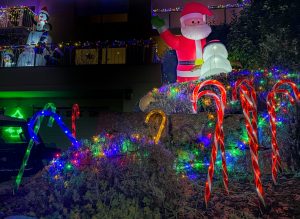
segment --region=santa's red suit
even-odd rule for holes
[[[203,59],[203,49],[206,44],[206,39],[196,40],[192,40],[187,38],[183,36],[176,36],[172,34],[169,30],[166,30],[160,34],[162,38],[166,43],[166,44],[176,51],[178,60],[177,71],[177,81],[182,82],[199,79],[200,75],[200,71],[198,70],[192,71],[195,67],[196,60],[200,60]]]

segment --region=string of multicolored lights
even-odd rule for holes
[[[128,46],[142,46],[146,48],[153,47],[153,49],[156,45],[156,41],[150,38],[151,39],[131,40],[123,40],[103,41],[99,41],[91,42],[87,41],[85,42],[77,41],[71,42],[73,41],[67,42],[63,42],[57,43],[47,44],[47,47],[52,48],[61,48],[59,49],[68,48],[72,49],[75,48],[85,48],[89,49],[94,48],[124,48]],[[25,49],[28,48],[28,45],[3,45],[1,46],[0,47],[0,51],[11,50]],[[39,47],[42,45],[37,45],[34,47]]]
[[[52,180],[66,183],[71,174],[78,174],[80,170],[87,166],[96,165],[97,161],[102,159],[123,157],[129,155],[135,155],[136,159],[138,156],[140,147],[147,145],[153,145],[154,142],[138,134],[127,135],[119,133],[113,134],[104,132],[96,136],[94,136],[92,141],[84,140],[76,150],[70,150],[61,155],[58,154],[49,167],[49,172]],[[208,127],[208,128],[205,132],[200,134],[196,141],[192,144],[185,145],[185,147],[176,149],[177,158],[174,167],[179,174],[183,177],[187,177],[194,180],[201,178],[201,175],[206,172],[207,166],[209,166],[209,146],[212,140],[213,132],[213,127]],[[237,164],[239,160],[243,158],[249,147],[245,146],[249,143],[248,133],[243,125],[240,132],[232,133],[229,136],[225,135],[226,155],[226,161],[228,165],[228,171],[231,172],[239,168]],[[258,117],[258,130],[267,128],[266,123],[267,116],[263,114]],[[222,165],[221,154],[217,157],[216,168],[217,177],[221,172],[217,170],[220,170]],[[208,116],[208,123],[215,124],[215,116],[209,113]]]
[[[210,9],[225,9],[238,8],[242,8],[251,3],[251,0],[244,0],[240,3],[231,4],[227,4],[213,5],[207,7]],[[171,8],[172,7],[168,8],[159,8],[153,9],[153,13],[163,13],[178,12],[182,11],[182,7],[175,7]]]
[[[223,89],[231,97],[232,93],[231,88],[240,77],[248,77],[253,79],[253,87],[258,90],[257,97],[257,106],[260,111],[257,115],[254,123],[249,120],[248,125],[257,126],[256,137],[249,134],[250,130],[242,125],[240,131],[237,131],[228,136],[225,135],[224,143],[227,151],[225,158],[223,153],[213,158],[213,164],[215,160],[217,169],[224,168],[224,159],[228,167],[228,171],[233,171],[237,166],[238,161],[244,157],[246,150],[254,150],[251,144],[260,145],[267,145],[260,142],[267,139],[258,136],[266,136],[266,129],[268,128],[266,120],[269,118],[266,112],[265,94],[270,92],[270,87],[279,80],[290,78],[295,82],[293,86],[296,89],[299,84],[299,75],[277,68],[273,68],[269,70],[263,70],[251,71],[247,70],[235,71],[227,75],[219,78],[219,80],[224,79],[224,84],[228,84]],[[52,180],[64,182],[70,174],[77,174],[80,169],[102,159],[127,156],[132,155],[137,158],[139,158],[140,148],[146,145],[153,145],[153,140],[139,134],[126,135],[118,133],[118,134],[103,133],[94,137],[92,142],[86,140],[81,143],[79,147],[74,147],[62,155],[57,155],[50,166],[49,171]],[[199,179],[210,164],[208,154],[210,150],[208,146],[214,141],[216,145],[216,139],[223,137],[220,126],[214,133],[213,128],[218,126],[216,122],[221,119],[210,112],[208,114],[208,120],[205,132],[201,132],[196,140],[191,140],[191,142],[181,147],[176,147],[177,158],[174,165],[175,170],[184,177],[188,177],[192,179]],[[152,90],[152,93],[155,98],[162,96],[176,101],[182,98],[190,102],[189,91],[194,90],[198,82],[192,82],[169,85],[166,85],[161,88]],[[283,112],[287,114],[287,108],[292,104],[287,101],[280,102],[274,97],[273,106],[276,112],[279,107],[284,108]],[[212,108],[208,111],[215,111],[211,101],[206,100],[198,102],[198,106],[203,106],[202,112],[206,108]],[[275,121],[278,126],[284,126],[286,121],[285,115],[277,115],[278,119]],[[227,113],[236,110],[240,112],[239,107],[233,102],[226,106],[230,108]],[[245,89],[243,94],[248,96],[248,99],[256,99]],[[57,120],[56,116],[52,113],[44,111],[45,115],[52,116]],[[208,202],[210,189],[206,190],[206,199]],[[267,144],[269,149],[271,149],[271,138]],[[208,84],[208,89],[213,91],[212,84]],[[71,133],[67,130],[64,132],[71,138]],[[212,174],[208,174],[210,181],[212,180]],[[264,98],[264,106],[263,101],[259,102],[259,98]],[[217,108],[221,109],[220,104],[217,104]],[[262,86],[264,90],[256,88]],[[253,106],[248,109],[253,110]],[[264,148],[262,146],[256,149]],[[218,152],[216,148],[214,153]],[[76,142],[77,146],[80,143]],[[263,196],[263,191],[260,195]],[[222,172],[224,177],[224,170]]]
[[[238,103],[234,101],[230,101],[232,94],[232,89],[235,83],[238,79],[245,78],[253,78],[256,92],[257,92],[257,99],[259,108],[266,107],[265,101],[268,93],[276,82],[281,79],[290,79],[299,85],[300,83],[300,74],[296,72],[289,71],[285,69],[277,67],[268,69],[248,70],[233,69],[233,71],[225,75],[217,76],[211,78],[218,80],[224,84],[227,91],[228,98],[227,105],[225,109],[225,113],[234,113],[240,110],[240,107]],[[153,90],[148,94],[153,97],[156,101],[152,102],[149,109],[158,108],[162,108],[167,114],[178,113],[194,113],[190,104],[190,94],[196,85],[192,82],[193,83],[180,83],[166,84],[158,88],[153,88]],[[214,111],[215,109],[210,99],[204,97],[198,104],[198,111]]]

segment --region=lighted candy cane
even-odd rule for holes
[[[221,149],[222,155],[222,159],[223,181],[226,192],[228,193],[228,174],[227,170],[225,150],[224,141],[223,122],[224,118],[224,113],[226,102],[226,91],[223,85],[219,82],[215,80],[209,80],[201,83],[195,87],[192,97],[193,107],[194,112],[197,112],[197,102],[203,95],[208,95],[214,98],[216,104],[217,112],[217,120],[218,120],[215,131],[214,136],[214,140],[212,144],[211,160],[208,171],[208,178],[205,187],[205,202],[207,207],[210,196],[212,180],[214,172],[214,167],[216,159],[219,144]],[[208,85],[214,85],[218,87],[221,93],[221,99],[217,94],[210,90],[200,91],[202,92],[198,93],[201,88]]]
[[[71,142],[74,147],[76,148],[79,146],[79,142],[77,141],[75,137],[73,137],[71,132],[67,127],[62,121],[61,117],[57,114],[52,112],[52,111],[47,110],[43,110],[38,112],[33,116],[28,125],[28,130],[31,137],[32,140],[33,138],[33,141],[38,142],[38,138],[37,133],[34,132],[34,128],[36,123],[40,117],[42,117],[47,116],[47,117],[51,116],[56,122],[63,131],[64,133]]]
[[[265,205],[264,198],[264,193],[260,176],[261,175],[259,166],[258,157],[258,152],[259,144],[258,146],[257,127],[257,116],[256,93],[253,84],[253,82],[247,79],[239,79],[235,84],[233,91],[233,101],[237,101],[237,92],[239,88],[241,92],[240,95],[240,99],[242,106],[243,112],[245,119],[246,127],[249,139],[249,144],[251,156],[252,165],[254,174],[254,180],[257,193],[259,198],[261,202]]]
[[[165,113],[164,112],[164,111],[157,109],[150,111],[147,115],[145,121],[146,125],[149,122],[150,118],[151,117],[156,114],[160,115],[162,117],[162,121],[161,123],[157,134],[154,138],[155,145],[156,143],[157,145],[161,137],[161,135],[165,127],[167,122],[167,118]]]
[[[24,174],[25,166],[26,168],[27,164],[31,151],[34,144],[34,142],[31,138],[28,145],[23,159],[22,164],[18,173],[17,178],[16,176],[15,186],[14,190],[17,191],[21,182],[23,174]],[[56,108],[55,104],[51,103],[47,103],[44,107],[43,110],[46,110],[51,109],[51,111],[55,113],[56,112]],[[34,128],[34,132],[37,133],[38,133],[43,120],[43,117],[40,117],[37,122]],[[48,126],[51,127],[52,127],[54,119],[51,117],[50,117],[48,122]]]
[[[75,137],[76,137],[76,119],[78,119],[80,115],[79,105],[78,104],[74,104],[72,107],[72,118],[71,116],[72,124],[72,136]]]
[[[226,95],[226,90],[223,84],[216,80],[206,80],[195,86],[192,96],[193,110],[195,114],[197,111],[197,106],[198,94],[201,89],[206,86],[213,85],[211,86],[217,87],[221,95],[221,109],[220,109],[224,116],[224,111],[225,109],[227,96]],[[229,193],[228,190],[228,174],[226,162],[226,158],[224,142],[224,138],[223,125],[221,125],[220,128],[219,138],[218,139],[221,151],[222,161],[222,166],[223,182],[226,192]]]
[[[276,109],[275,111],[276,103],[275,98],[276,94],[282,93],[283,94],[288,97],[291,104],[294,105],[295,103],[295,99],[291,96],[289,91],[285,89],[279,89],[280,86],[285,85],[289,85],[292,89],[294,93],[296,100],[299,101],[300,97],[300,93],[295,83],[290,80],[281,80],[274,85],[272,89],[267,96],[267,105],[271,128],[272,136],[272,177],[274,184],[277,184],[277,165],[280,165],[280,158],[278,145],[276,137]]]
[[[56,112],[56,107],[54,103],[48,103],[44,106],[43,110],[49,110],[49,108],[52,112]],[[54,121],[53,117],[50,117],[48,121],[48,127],[52,127]],[[44,118],[39,119],[41,120],[39,125],[40,125],[43,119]]]

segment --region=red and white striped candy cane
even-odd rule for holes
[[[214,166],[216,159],[218,149],[218,145],[220,145],[222,156],[222,167],[223,181],[225,189],[228,194],[228,174],[227,170],[225,150],[224,141],[223,122],[224,118],[224,113],[226,102],[226,90],[223,85],[219,82],[215,80],[209,80],[201,83],[195,87],[192,97],[193,107],[194,112],[197,112],[197,102],[202,96],[207,95],[213,97],[215,101],[217,110],[217,122],[214,135],[214,140],[212,146],[211,159],[208,171],[208,177],[205,188],[205,202],[207,207],[211,192],[212,180],[214,170]],[[208,85],[213,85],[219,88],[221,95],[221,99],[217,94],[210,90],[200,91],[202,92],[198,93],[200,89]]]
[[[76,119],[78,119],[80,115],[79,105],[78,104],[74,104],[72,107],[72,114],[71,118],[72,122],[72,136],[75,137],[76,137]]]
[[[251,156],[252,165],[254,174],[254,180],[257,193],[259,198],[261,202],[265,205],[264,198],[264,193],[260,176],[261,175],[259,166],[258,157],[258,152],[259,144],[258,146],[257,127],[257,112],[256,97],[256,93],[253,84],[253,82],[247,79],[239,79],[235,84],[232,95],[235,102],[237,99],[237,92],[240,88],[240,99],[243,111],[244,117],[245,115],[245,120],[247,132],[249,139],[249,144]]]
[[[295,83],[290,80],[281,80],[274,85],[272,89],[267,96],[267,107],[268,111],[272,137],[272,177],[274,184],[277,184],[277,174],[278,172],[277,165],[281,166],[281,160],[280,158],[278,144],[276,136],[276,103],[275,98],[276,94],[280,94],[281,93],[288,97],[291,104],[293,105],[295,104],[295,99],[299,101],[300,97],[300,93]],[[296,99],[291,96],[289,91],[285,89],[280,89],[278,88],[283,85],[289,85],[292,89],[294,93]]]

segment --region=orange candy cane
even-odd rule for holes
[[[147,114],[145,121],[146,124],[149,123],[150,117],[151,117],[156,114],[160,115],[162,117],[162,121],[157,134],[154,138],[155,145],[156,143],[157,145],[161,137],[162,133],[165,128],[167,122],[167,118],[165,112],[159,109],[156,109],[151,111]]]

